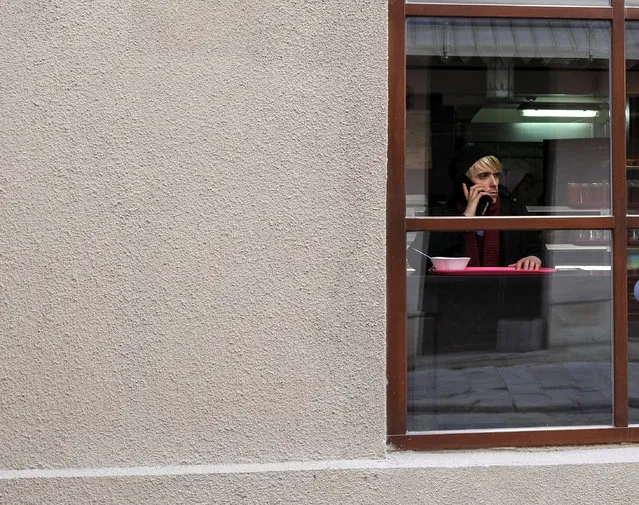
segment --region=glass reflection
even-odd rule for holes
[[[627,180],[628,214],[639,214],[639,48],[639,22],[627,22],[625,35],[626,57],[626,80],[627,102],[626,110],[627,134],[627,155],[626,166]]]
[[[535,215],[593,215],[610,214],[609,68],[610,48],[609,26],[607,22],[585,21],[482,19],[441,19],[409,18],[406,27],[407,66],[406,115],[406,167],[407,213],[408,217],[432,215],[432,208],[443,205],[459,188],[449,174],[451,163],[464,146],[480,147],[497,157],[503,166],[500,179],[501,188]]]
[[[542,270],[516,270],[512,267],[468,267],[458,272],[445,265],[438,271],[431,260],[421,254],[432,249],[432,240],[441,240],[443,232],[409,233],[407,255],[408,431],[433,431],[555,426],[610,425],[612,420],[611,349],[612,334],[611,233],[606,230],[555,230],[540,233],[544,249]],[[446,232],[452,242],[459,232]]]
[[[629,355],[628,372],[629,414],[629,423],[634,424],[639,424],[639,229],[634,229],[628,231],[628,265],[627,269],[628,285],[628,351]]]

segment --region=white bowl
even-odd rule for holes
[[[435,270],[447,271],[464,270],[471,259],[468,257],[431,257]]]

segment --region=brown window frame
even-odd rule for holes
[[[639,442],[639,426],[628,426],[628,356],[627,235],[628,229],[639,228],[639,216],[627,216],[625,106],[626,102],[625,21],[639,19],[639,8],[626,8],[623,0],[612,0],[611,7],[496,6],[492,5],[408,4],[403,0],[389,0],[389,90],[387,224],[387,434],[390,445],[407,450],[448,449],[517,446],[569,445]],[[613,390],[613,426],[586,428],[521,429],[502,431],[477,431],[424,434],[407,434],[406,279],[406,231],[465,230],[469,223],[461,218],[407,218],[405,210],[405,95],[406,79],[405,22],[408,17],[433,17],[571,19],[592,19],[609,21],[611,30],[611,156],[612,216],[574,217],[526,217],[526,229],[571,229],[582,228],[611,230],[613,238]],[[512,229],[521,227],[521,218],[477,218],[472,224],[487,229]]]

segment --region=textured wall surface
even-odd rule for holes
[[[387,1],[353,3],[337,1],[124,1],[28,0],[0,2],[0,325],[2,349],[0,364],[0,468],[6,469],[364,457],[383,457],[385,440],[385,193],[387,132]]]
[[[597,465],[379,468],[385,461],[385,225],[387,90],[387,1],[365,2],[271,0],[246,3],[227,0],[139,1],[13,0],[0,3],[0,492],[0,504],[81,503],[128,504],[277,503],[491,503],[634,503],[639,482],[634,462]],[[303,470],[301,461],[332,459],[346,462],[370,457],[360,468]],[[171,464],[240,464],[240,470],[171,473]],[[241,470],[243,462],[289,461],[288,470]],[[60,469],[64,477],[39,474],[37,469]],[[120,475],[129,467],[139,468],[139,474]]]

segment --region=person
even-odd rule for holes
[[[499,159],[491,152],[479,146],[470,145],[461,149],[454,157],[449,168],[449,175],[453,184],[453,194],[441,207],[432,209],[431,215],[452,216],[475,216],[482,197],[488,197],[489,204],[484,216],[523,216],[528,213],[525,207],[514,199],[505,187],[499,184],[502,165]],[[428,249],[429,256],[471,257],[468,266],[508,266],[520,270],[536,270],[541,267],[545,256],[545,248],[538,232],[521,230],[487,230],[483,231],[471,231],[431,232]],[[423,263],[416,240],[407,250],[407,259],[413,268]]]

